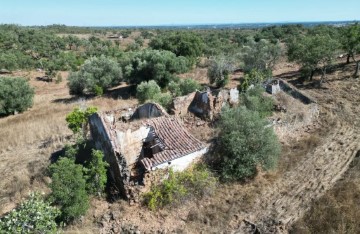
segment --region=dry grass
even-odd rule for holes
[[[339,233],[343,234],[348,233],[358,233],[360,229],[360,183],[360,163],[358,157],[353,163],[353,167],[345,174],[345,179],[338,181],[334,188],[327,192],[325,196],[313,203],[311,208],[305,216],[292,227],[291,233]]]
[[[58,100],[71,100],[65,82],[66,72],[63,76],[65,81],[60,84],[40,82],[34,79],[39,73],[29,71],[24,75],[31,78],[30,82],[36,89],[36,96],[34,106],[31,110],[21,114],[0,119],[0,170],[1,174],[0,187],[0,215],[12,208],[32,190],[48,192],[46,185],[49,181],[45,173],[51,154],[63,147],[71,133],[67,128],[64,117],[76,106],[84,104],[98,106],[102,110],[108,110],[126,107],[137,103],[135,99],[126,100],[107,98],[96,98],[89,100],[65,103]],[[314,127],[315,132],[296,131],[290,123],[288,131],[284,131],[284,136],[290,132],[294,133],[293,137],[283,137],[283,152],[277,172],[259,173],[255,180],[247,183],[220,184],[213,196],[199,201],[192,201],[179,208],[168,210],[162,210],[155,213],[140,207],[128,206],[123,200],[113,204],[103,201],[93,202],[92,207],[85,218],[79,222],[65,229],[65,233],[98,233],[96,222],[105,212],[121,210],[121,222],[137,224],[143,230],[156,230],[163,228],[170,230],[177,230],[182,229],[188,233],[200,232],[209,233],[229,232],[235,228],[243,218],[244,213],[252,213],[253,205],[262,198],[258,196],[287,172],[296,167],[304,156],[316,148],[326,137],[328,129]],[[359,165],[355,165],[348,173],[345,180],[338,182],[338,185],[319,201],[314,203],[310,213],[293,228],[295,233],[346,233],[351,233],[360,228],[357,220],[360,220],[359,213],[354,213],[360,209],[359,196],[360,192],[359,183]],[[307,118],[303,105],[285,96],[278,99],[289,106],[289,116],[282,116],[283,119],[294,120],[300,130]],[[201,68],[183,76],[194,78],[201,82],[207,82],[206,69]],[[197,132],[199,138],[210,139],[214,131],[205,128]],[[322,125],[331,126],[332,117]],[[232,78],[232,84],[237,84],[236,76]],[[328,99],[333,103],[332,95],[329,91]],[[336,97],[351,103],[340,95]],[[286,67],[280,73],[293,68]],[[316,228],[323,226],[326,232]],[[358,94],[358,90],[354,90],[354,96]],[[333,223],[337,225],[331,227]]]
[[[45,171],[50,162],[50,158],[53,153],[62,149],[65,144],[70,140],[72,132],[67,128],[65,119],[66,115],[78,106],[97,106],[101,110],[110,110],[136,104],[137,100],[118,100],[110,98],[96,98],[88,100],[72,100],[68,93],[68,89],[66,85],[66,78],[61,84],[49,83],[36,80],[36,77],[44,75],[40,72],[32,72],[18,72],[13,76],[22,76],[30,79],[30,83],[35,89],[34,107],[25,112],[17,115],[5,117],[0,119],[0,157],[1,161],[0,166],[1,177],[0,184],[0,215],[10,210],[25,197],[29,194],[30,190],[47,192],[48,189],[46,185],[48,181]],[[64,72],[61,74],[65,79],[68,73]]]

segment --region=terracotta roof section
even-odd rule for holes
[[[158,117],[146,121],[147,125],[152,126],[155,130],[156,135],[162,140],[165,146],[164,150],[155,154],[154,154],[152,158],[145,158],[140,161],[147,170],[151,170],[151,168],[164,163],[187,155],[200,150],[204,149],[206,146],[200,141],[190,134],[180,122],[177,118],[169,117]]]

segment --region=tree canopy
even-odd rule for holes
[[[336,56],[339,46],[339,42],[327,34],[308,34],[310,35],[300,36],[294,39],[289,43],[288,48],[288,54],[289,60],[299,63],[302,67],[302,69],[307,77],[311,80],[314,74],[316,68],[321,68],[323,75],[322,79],[325,79],[326,70],[333,61]]]
[[[75,94],[79,95],[87,93],[102,94],[102,91],[115,86],[119,84],[123,80],[122,70],[116,61],[113,60],[102,55],[103,56],[97,57],[93,57],[85,61],[85,62],[78,72],[73,72],[69,75],[68,80],[68,85],[70,89],[70,94]]]
[[[267,120],[261,118],[258,112],[249,110],[244,107],[237,107],[239,108],[226,109],[221,115],[219,127],[220,132],[218,141],[219,143],[218,148],[221,149],[221,174],[224,180],[241,180],[253,176],[257,171],[257,166],[261,166],[265,170],[270,169],[276,166],[278,157],[280,153],[280,145],[276,136],[272,128],[267,126],[268,124]]]
[[[64,221],[71,221],[85,214],[89,206],[89,200],[88,195],[86,192],[86,181],[83,174],[83,168],[81,165],[77,165],[72,159],[66,158],[64,157],[59,159],[56,163],[50,166],[50,169],[52,181],[50,185],[52,192],[50,198],[53,203],[61,207],[61,216]]]
[[[208,68],[207,75],[211,84],[215,84],[218,87],[223,87],[228,83],[230,74],[235,70],[235,64],[234,60],[230,57],[220,56],[216,56],[218,57],[215,57],[210,60],[210,64]]]
[[[130,58],[128,62],[124,62],[124,71],[127,82],[133,84],[138,84],[143,81],[147,81],[154,80],[163,88],[167,86],[170,81],[174,79],[174,74],[187,72],[189,68],[189,61],[185,57],[181,56],[178,57],[173,53],[169,51],[149,50],[150,49],[136,52],[130,54]]]
[[[256,70],[263,71],[272,70],[281,55],[281,49],[279,43],[273,44],[266,40],[263,39],[258,42],[251,40],[243,46],[241,53],[241,59],[244,64],[244,68],[245,72],[249,72],[253,69],[258,69]]]
[[[0,115],[8,115],[13,114],[17,112],[22,112],[33,106],[34,89],[31,87],[26,79],[18,77],[17,78],[9,77],[0,77]]]
[[[360,26],[357,22],[356,24],[345,27],[341,38],[342,46],[343,50],[347,53],[347,63],[349,63],[351,58],[355,61],[357,62],[356,70],[354,76],[357,77],[359,76],[359,66],[360,60],[355,60],[355,55],[359,54],[360,52]]]
[[[152,48],[158,50],[167,50],[172,52],[178,56],[182,56],[190,58],[196,58],[202,55],[204,46],[201,37],[200,37],[193,33],[185,32],[173,32],[171,33],[165,33],[153,39],[152,40],[149,45]]]

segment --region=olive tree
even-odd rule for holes
[[[264,39],[257,42],[253,40],[248,41],[243,47],[240,54],[241,59],[244,64],[244,72],[248,72],[254,69],[261,71],[271,71],[280,57],[281,55],[281,48],[278,43],[274,44]]]
[[[210,60],[210,65],[208,68],[207,75],[211,84],[215,84],[218,87],[223,87],[228,83],[230,74],[235,70],[235,64],[232,58],[223,56],[218,56]]]
[[[319,68],[321,69],[322,73],[320,84],[325,80],[326,76],[326,72],[329,67],[332,63],[336,56],[337,51],[339,47],[339,44],[337,40],[326,34],[317,34],[311,35],[301,36],[294,39],[289,43],[287,51],[289,60],[299,63],[302,67],[302,69],[305,73],[305,74],[311,81],[316,69]]]
[[[149,46],[154,49],[159,50],[167,50],[172,52],[178,56],[182,56],[187,57],[193,62],[195,62],[197,57],[201,56],[203,52],[204,44],[201,38],[194,33],[184,32],[173,32],[171,33],[165,33],[155,38],[150,42]]]
[[[151,80],[148,82],[144,81],[137,86],[137,93],[136,95],[140,102],[140,103],[144,103],[145,101],[153,99],[155,96],[161,93],[161,89],[156,82],[157,81]]]
[[[70,94],[74,94],[79,95],[87,93],[91,93],[99,95],[105,90],[109,88],[113,87],[119,84],[122,80],[122,70],[120,66],[114,61],[104,56],[99,57],[93,57],[85,61],[85,62],[78,72],[70,73],[68,80],[68,85],[70,89]]]
[[[163,88],[167,87],[168,83],[175,78],[175,74],[187,72],[189,68],[189,60],[182,56],[177,57],[174,53],[169,51],[165,51],[151,50],[147,49],[142,51],[136,52],[130,55],[132,57],[128,59],[124,65],[124,72],[126,76],[127,81],[132,84],[139,84],[144,81],[155,80],[159,86]]]
[[[349,26],[344,29],[341,39],[341,42],[343,50],[347,53],[347,63],[349,63],[351,57],[355,62],[356,60],[356,70],[354,74],[355,77],[358,77],[360,68],[359,69],[360,61],[355,59],[355,55],[359,54],[360,52],[360,25],[357,23]]]
[[[237,108],[227,109],[222,112],[219,126],[218,149],[222,149],[219,153],[220,161],[220,172],[224,180],[242,180],[255,175],[257,171],[257,166],[259,166],[266,170],[273,168],[277,165],[278,158],[280,153],[280,144],[272,128],[267,126],[268,125],[268,121],[260,116],[258,112],[249,110],[242,106]]]
[[[0,115],[7,115],[25,111],[33,105],[34,89],[31,87],[26,79],[18,77],[19,78],[5,77],[0,77]]]

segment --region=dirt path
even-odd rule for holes
[[[246,221],[240,224],[237,232],[241,233],[252,232],[257,228],[264,233],[287,233],[288,228],[297,220],[310,208],[311,202],[321,196],[335,184],[347,170],[354,158],[359,156],[360,148],[360,142],[358,138],[360,131],[358,121],[360,110],[358,103],[358,91],[360,87],[360,81],[348,80],[346,81],[335,81],[328,85],[328,89],[310,91],[311,95],[316,95],[320,100],[319,104],[322,108],[322,116],[320,123],[324,122],[323,127],[329,129],[327,135],[321,141],[320,145],[314,150],[306,155],[296,168],[287,172],[277,181],[267,188],[262,190],[252,208],[251,212],[243,215]]]
[[[265,189],[259,197],[253,208],[254,213],[248,219],[259,226],[260,229],[266,232],[281,232],[281,230],[285,230],[304,214],[312,201],[320,196],[334,184],[342,175],[347,170],[349,165],[360,149],[360,145],[357,139],[358,133],[353,127],[337,123],[326,142],[319,147],[313,152],[307,155],[297,168],[285,174],[283,178],[274,183],[269,189]]]

